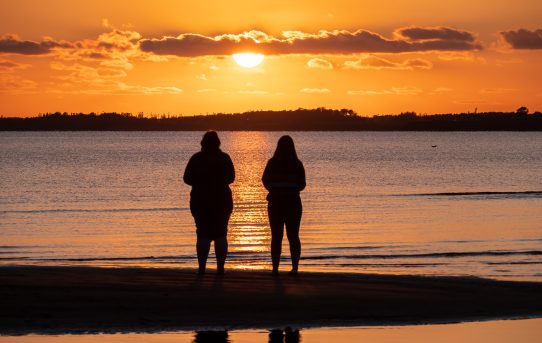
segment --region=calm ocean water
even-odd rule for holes
[[[302,196],[304,207],[301,235],[303,246],[301,270],[430,275],[469,275],[502,279],[542,281],[542,134],[509,132],[440,133],[412,132],[313,132],[309,133],[293,132],[299,155],[305,165],[308,185]],[[0,132],[0,265],[28,264],[120,266],[195,267],[195,230],[188,206],[190,188],[182,183],[182,174],[189,157],[198,150],[202,132]],[[235,207],[229,230],[230,252],[227,264],[229,268],[270,268],[270,234],[267,221],[265,192],[260,180],[266,160],[271,156],[280,132],[221,132],[222,147],[233,159],[237,174],[233,189]],[[285,246],[283,269],[289,268],[288,250]]]

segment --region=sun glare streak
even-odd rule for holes
[[[245,68],[252,68],[258,66],[262,62],[264,58],[264,54],[254,53],[236,53],[238,54],[233,54],[232,56],[235,62],[239,65]]]

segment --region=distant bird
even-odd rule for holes
[[[432,148],[436,148],[438,146],[436,145],[431,145]]]

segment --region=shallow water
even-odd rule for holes
[[[106,342],[111,343],[137,342],[158,343],[182,343],[186,342],[205,343],[232,343],[259,342],[278,343],[289,342],[318,343],[367,342],[378,343],[401,342],[415,342],[422,343],[427,342],[454,343],[458,342],[471,343],[477,342],[508,343],[539,343],[542,336],[542,319],[530,319],[528,320],[513,320],[486,322],[434,325],[383,327],[323,328],[299,330],[297,334],[291,334],[283,341],[281,335],[270,336],[270,331],[255,330],[190,333],[186,332],[145,334],[115,334],[81,335],[35,335],[15,337],[11,336],[0,336],[0,343],[8,342],[13,343],[69,343],[73,342],[84,343]]]
[[[542,281],[542,139],[541,133],[495,132],[308,132],[292,132],[299,155],[305,166],[308,186],[302,194],[304,210],[301,232],[303,247],[302,270],[436,275],[471,275],[501,279]],[[189,156],[199,150],[200,132],[0,132],[0,264],[196,267],[194,224],[188,208],[189,189],[180,179]],[[233,186],[235,207],[229,230],[230,251],[228,262],[230,268],[269,268],[269,230],[267,222],[265,192],[260,180],[266,160],[271,156],[280,132],[222,132],[222,149],[231,154],[238,176]],[[282,268],[287,268],[287,246]]]

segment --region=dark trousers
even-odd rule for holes
[[[272,236],[271,245],[271,251],[273,266],[273,270],[277,271],[279,266],[282,247],[282,241],[284,233],[284,228],[286,228],[286,232],[289,243],[293,270],[297,271],[299,261],[301,253],[301,245],[299,237],[299,231],[302,214],[302,204],[299,195],[293,195],[289,196],[270,197],[268,204],[268,213]]]

